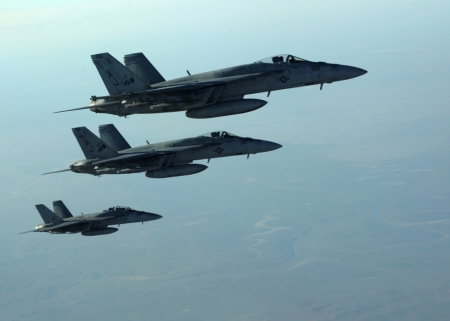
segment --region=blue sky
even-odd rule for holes
[[[0,309],[8,320],[104,319],[219,320],[375,320],[448,319],[450,286],[449,269],[449,137],[448,54],[450,49],[449,4],[443,1],[284,1],[236,1],[218,2],[202,1],[151,3],[144,1],[25,1],[0,4],[0,32],[2,71],[1,166]],[[85,106],[90,96],[107,94],[89,55],[107,51],[120,60],[126,53],[143,52],[166,79],[197,73],[251,62],[279,53],[290,53],[309,60],[353,65],[368,70],[368,74],[352,80],[325,85],[321,92],[317,86],[254,95],[270,102],[256,112],[207,120],[187,119],[183,113],[132,116],[126,119],[83,111],[54,115],[54,111]],[[113,122],[132,146],[197,135],[214,130],[226,130],[239,135],[269,140],[282,144],[283,148],[270,153],[211,161],[207,170],[197,175],[161,180],[147,179],[143,174],[95,177],[70,173],[41,176],[45,172],[64,168],[84,157],[70,129],[82,125],[97,133],[97,126]],[[41,203],[48,205],[61,198],[73,213],[92,212],[119,204],[161,214],[163,219],[141,225],[121,226],[119,233],[91,239],[80,235],[16,234],[35,227],[41,220],[33,205]]]

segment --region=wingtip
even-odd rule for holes
[[[31,231],[20,232],[17,234],[23,234],[33,232],[35,232],[31,230]]]
[[[54,113],[59,113],[73,111],[83,110],[93,108],[93,106],[86,106],[84,107],[74,108],[72,109],[64,110],[53,112]]]
[[[61,170],[49,172],[41,174],[42,175],[46,175],[56,173],[71,171],[71,169],[69,168],[67,169]]]

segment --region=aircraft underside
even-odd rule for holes
[[[190,118],[211,118],[237,114],[249,112],[257,109],[265,105],[267,101],[256,99],[239,99],[237,100],[223,101],[215,103],[209,103],[202,101],[184,101],[162,102],[129,102],[117,104],[117,106],[101,107],[101,104],[91,107],[91,111],[98,113],[106,113],[121,116],[127,116],[135,114],[141,114],[164,113],[171,112],[186,111],[186,116]]]

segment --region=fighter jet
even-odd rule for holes
[[[125,66],[108,53],[90,55],[109,93],[107,96],[92,96],[89,106],[61,111],[56,113],[76,110],[89,109],[96,113],[105,113],[123,116],[134,114],[160,113],[180,111],[186,111],[186,116],[192,118],[209,118],[244,113],[255,110],[265,105],[267,101],[259,99],[244,99],[245,95],[265,92],[269,95],[271,91],[314,85],[320,85],[320,90],[325,83],[330,84],[334,82],[353,78],[366,74],[366,70],[350,66],[310,61],[287,54],[277,55],[251,63],[193,75],[188,72],[188,76],[166,81],[156,69],[142,53],[129,54],[124,57]]]
[[[146,172],[146,176],[150,178],[164,178],[194,174],[205,170],[207,166],[200,164],[191,164],[194,160],[208,159],[231,156],[240,155],[247,155],[270,151],[280,148],[279,144],[267,141],[237,136],[225,131],[217,131],[194,137],[158,143],[144,145],[139,147],[132,148],[115,127],[111,124],[99,126],[100,139],[85,127],[72,128],[72,130],[86,158],[71,165],[68,169],[47,173],[43,175],[60,172],[69,171],[77,173],[84,173],[98,176],[104,174],[125,174],[141,172]]]
[[[110,234],[118,231],[117,228],[107,227],[110,225],[117,225],[129,223],[143,222],[162,218],[161,215],[135,210],[128,207],[119,206],[111,207],[101,212],[77,216],[73,216],[62,201],[53,201],[54,213],[43,204],[35,205],[43,220],[44,224],[37,225],[34,230],[18,233],[21,234],[31,232],[47,232],[53,234],[72,234],[81,232],[82,235],[87,236]]]

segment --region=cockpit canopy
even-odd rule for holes
[[[301,63],[307,61],[307,60],[287,54],[280,54],[257,61],[254,63],[264,63],[277,64],[281,64],[285,63],[292,64]]]
[[[110,211],[127,211],[134,210],[129,207],[119,206],[114,206],[116,207],[111,207],[107,210]]]
[[[222,138],[224,138],[239,137],[235,135],[225,131],[217,131],[215,132],[207,133],[200,136],[200,137],[217,138],[217,139]]]

